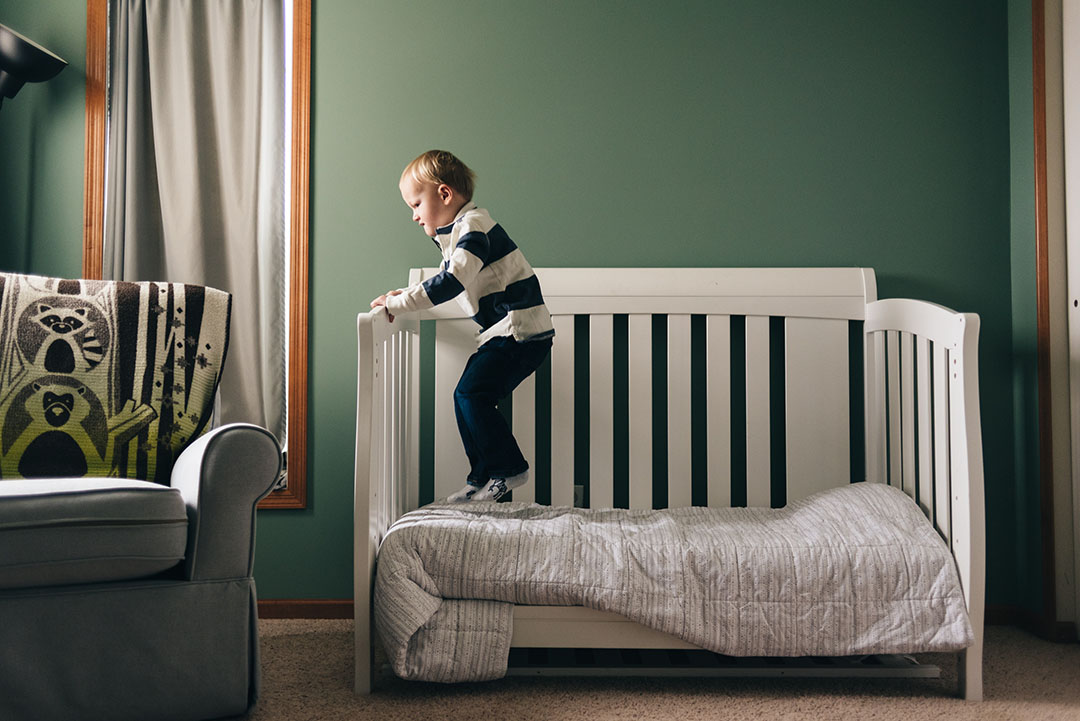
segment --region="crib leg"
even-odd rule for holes
[[[355,655],[354,678],[354,693],[358,695],[370,694],[375,688],[374,644],[372,634],[372,626],[370,618],[365,609],[361,610],[362,604],[355,604],[354,609],[354,651]],[[367,622],[363,622],[366,618]]]
[[[375,689],[375,679],[373,657],[372,649],[369,646],[367,654],[358,647],[356,651],[358,655],[356,661],[355,668],[354,693],[358,695],[364,695],[369,694]]]
[[[970,701],[983,701],[982,642],[980,638],[970,647],[960,653],[958,669],[959,690],[964,699]]]

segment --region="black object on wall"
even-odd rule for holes
[[[0,106],[4,97],[13,98],[26,82],[44,82],[54,77],[68,64],[63,59],[0,23]]]

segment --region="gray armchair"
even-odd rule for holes
[[[269,492],[279,472],[280,451],[274,436],[255,425],[233,424],[206,431],[228,337],[228,294],[193,286],[72,281],[0,274],[0,720],[208,720],[245,713],[257,698],[259,677],[256,596],[252,573],[256,503]]]

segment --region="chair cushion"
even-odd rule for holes
[[[185,557],[188,522],[184,500],[177,489],[139,480],[74,478],[0,481],[0,588],[73,584],[136,578],[154,574],[172,567]]]
[[[220,290],[178,283],[72,280],[0,273],[0,478],[105,477],[137,478],[167,484],[173,461],[185,447],[208,427],[228,342],[231,295]]]

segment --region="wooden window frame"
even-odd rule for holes
[[[293,62],[290,239],[290,273],[288,427],[287,453],[288,463],[287,488],[273,492],[259,504],[259,508],[307,508],[307,484],[308,314],[309,292],[308,288],[310,115],[311,0],[293,0]],[[84,236],[82,274],[84,278],[98,279],[102,277],[104,219],[104,201],[108,58],[108,0],[87,0],[86,122],[85,161]]]

